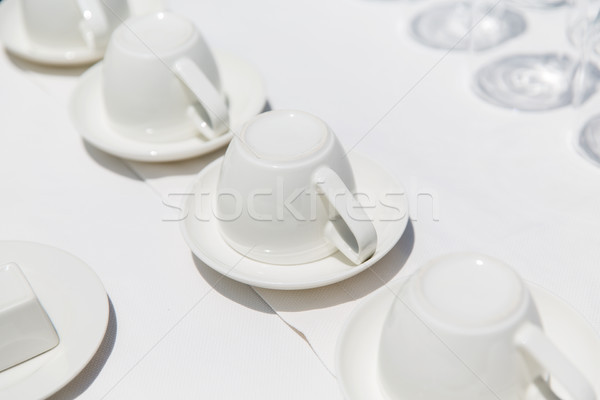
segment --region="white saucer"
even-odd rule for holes
[[[62,66],[70,66],[90,64],[97,61],[103,57],[104,53],[104,49],[92,49],[84,45],[76,48],[60,49],[50,47],[33,42],[29,37],[22,22],[21,9],[18,5],[18,0],[4,0],[0,5],[0,40],[9,52],[27,60],[43,64]]]
[[[136,141],[120,134],[112,128],[108,122],[102,97],[101,81],[103,65],[101,61],[84,73],[71,97],[69,106],[71,119],[75,127],[85,140],[101,150],[122,158],[139,161],[156,162],[175,161],[195,157],[215,150],[229,143],[233,135],[231,131],[209,141],[199,135],[189,139],[174,142],[156,143]],[[262,111],[266,103],[266,91],[262,78],[255,68],[239,58],[225,53],[214,52],[224,90],[229,100],[230,112],[230,125],[234,132],[238,131],[245,122]]]
[[[181,221],[181,230],[188,245],[195,255],[210,267],[232,279],[258,287],[287,290],[304,289],[323,286],[344,280],[363,271],[378,261],[391,250],[403,234],[408,221],[408,204],[405,190],[387,171],[369,159],[352,153],[349,157],[355,176],[357,191],[368,194],[371,203],[377,203],[375,208],[365,207],[365,211],[373,220],[379,241],[374,256],[360,265],[354,265],[338,252],[321,260],[305,264],[284,266],[262,263],[245,257],[231,248],[224,240],[219,231],[217,220],[212,211],[212,206],[223,157],[217,159],[202,170],[187,193],[209,193],[201,196],[188,196],[184,208],[184,215],[188,216]],[[395,211],[383,206],[374,199],[381,200],[386,193],[394,193],[399,195],[386,197],[386,204],[390,207],[396,207]],[[397,217],[395,221],[385,221],[386,217],[390,219]]]
[[[96,353],[105,335],[109,316],[108,298],[104,288],[96,274],[81,260],[61,250],[41,244],[15,241],[0,241],[0,265],[14,261],[19,265],[54,325],[60,339],[59,345],[51,350],[0,373],[0,398],[13,400],[46,398],[60,389],[78,375]]]
[[[345,399],[387,399],[381,389],[376,375],[377,365],[378,346],[384,321],[398,291],[407,278],[404,277],[379,290],[356,307],[343,328],[337,343],[335,360],[337,379]],[[582,372],[592,384],[597,394],[600,394],[600,338],[588,322],[565,302],[548,291],[534,284],[527,283],[540,313],[545,332],[558,347]],[[526,400],[541,400],[546,399],[533,384],[527,395]],[[556,394],[562,399],[569,398],[557,385],[550,385]]]

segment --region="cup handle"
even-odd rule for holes
[[[109,30],[108,20],[101,2],[100,0],[77,0],[78,6],[83,17],[79,25],[80,31],[87,46],[93,49],[104,46],[106,43]]]
[[[174,70],[179,79],[188,87],[198,101],[204,108],[208,116],[208,121],[205,121],[204,117],[198,114],[196,108],[192,105],[189,106],[187,111],[188,115],[201,134],[208,139],[213,139],[229,130],[229,111],[223,95],[221,95],[212,83],[194,62],[187,58],[182,58],[177,61],[174,66]]]
[[[564,387],[574,400],[596,400],[596,395],[593,388],[586,378],[579,371],[546,336],[539,327],[531,323],[527,323],[517,332],[516,341],[518,348],[532,358],[546,371]]]
[[[323,194],[334,208],[341,219],[327,221],[324,234],[346,257],[356,265],[360,264],[372,256],[375,252],[377,244],[377,234],[373,225],[357,200],[343,182],[336,172],[328,167],[321,167],[313,174],[313,181],[318,191]],[[343,200],[342,205],[338,207],[335,200],[341,197]],[[350,215],[349,209],[354,210],[354,215]]]

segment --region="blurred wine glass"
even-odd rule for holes
[[[596,0],[577,0],[574,5],[574,10],[569,19],[568,37],[574,47],[581,49],[585,52],[587,62],[592,63],[595,58],[600,54],[600,1]],[[575,137],[575,147],[580,155],[585,159],[600,167],[600,114],[590,117],[588,110],[581,110],[578,122],[587,118]]]
[[[534,33],[520,45],[510,49],[490,62],[486,62],[477,69],[474,75],[473,90],[483,99],[498,106],[525,111],[546,111],[570,105],[579,106],[595,92],[598,79],[598,71],[590,60],[592,31],[582,23],[582,19],[574,16],[581,14],[580,3],[569,3],[566,13],[555,14],[538,14],[535,19],[538,25]]]
[[[581,156],[599,167],[600,167],[600,115],[597,115],[589,120],[583,127],[577,136],[575,146]]]
[[[506,6],[504,0],[485,1],[481,0],[447,2],[434,4],[418,14],[411,22],[411,32],[414,38],[421,43],[432,48],[452,50],[471,50],[480,51],[489,49],[520,35],[526,30],[526,24],[525,19],[521,14]]]

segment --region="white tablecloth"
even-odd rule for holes
[[[573,135],[587,117],[600,110],[600,94],[580,108],[530,114],[494,107],[478,99],[468,88],[473,59],[463,53],[432,50],[415,43],[407,33],[410,19],[431,2],[367,0],[309,0],[299,3],[270,0],[202,2],[172,0],[168,6],[195,21],[213,48],[231,51],[254,63],[265,76],[271,107],[310,111],[327,121],[347,148],[378,160],[404,184],[409,194],[411,221],[398,246],[375,267],[347,281],[319,289],[286,292],[255,289],[268,306],[247,287],[223,278],[192,258],[174,223],[161,221],[172,215],[171,194],[185,190],[194,174],[222,151],[196,160],[158,165],[122,162],[84,145],[68,125],[65,106],[80,70],[62,74],[3,56],[0,82],[3,118],[1,123],[3,164],[1,182],[10,190],[24,192],[20,198],[2,197],[0,238],[38,240],[64,248],[90,262],[105,283],[115,309],[117,324],[113,350],[55,399],[99,398],[117,383],[107,398],[284,398],[337,398],[333,365],[334,345],[343,322],[359,300],[401,275],[409,274],[432,257],[449,252],[480,251],[504,260],[516,268],[523,277],[544,286],[571,303],[600,333],[600,171],[580,158],[570,146]],[[506,45],[519,52],[520,43],[553,40],[563,34],[564,11],[528,11],[526,35]],[[207,297],[146,357],[147,353],[207,291]],[[492,50],[475,57],[492,59],[496,53]]]

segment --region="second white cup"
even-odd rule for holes
[[[192,22],[167,11],[129,19],[113,33],[106,52],[103,68],[103,92],[105,108],[109,122],[120,134],[139,141],[166,142],[186,139],[199,134],[210,140],[228,130],[229,116],[227,103],[222,88],[218,69],[210,49]]]

